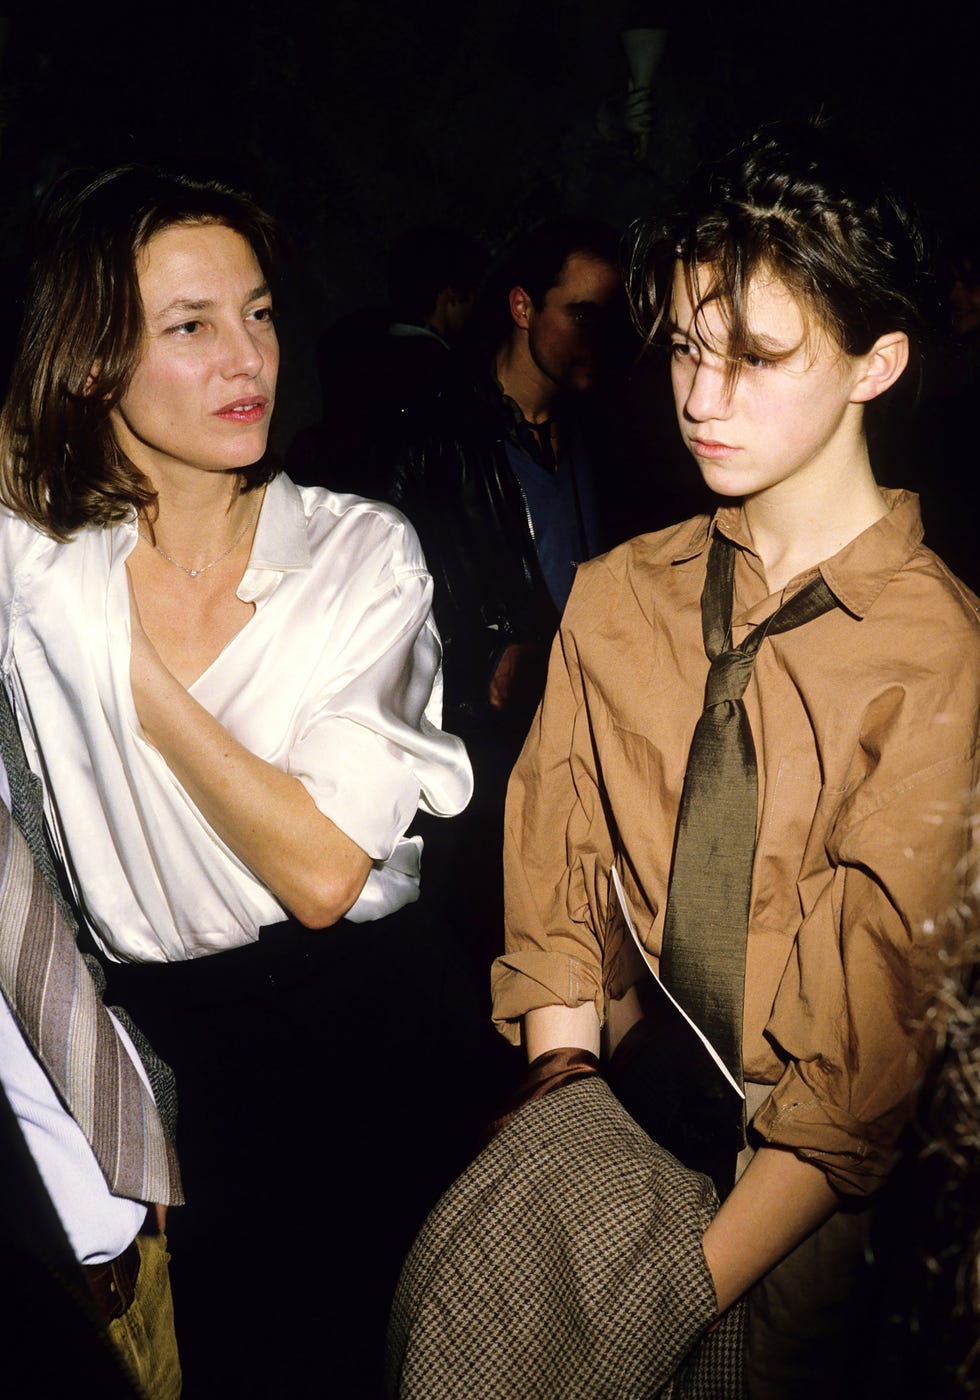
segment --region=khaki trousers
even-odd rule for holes
[[[870,1248],[871,1210],[867,1208],[856,1211],[838,1211],[758,1283],[748,1296],[746,1367],[749,1400],[843,1400],[857,1393],[858,1375],[872,1325],[872,1264]],[[749,1119],[768,1095],[772,1086],[746,1084],[746,1106]],[[741,1175],[754,1153],[749,1147],[740,1155],[737,1174]]]
[[[169,1259],[165,1235],[138,1235],[137,1241],[140,1257],[140,1266],[133,1300],[124,1314],[109,1323],[108,1335],[149,1400],[176,1400],[180,1396],[182,1380],[174,1324],[174,1317],[168,1267]]]

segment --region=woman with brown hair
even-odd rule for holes
[[[422,1053],[397,1012],[426,988],[417,967],[420,840],[404,835],[418,808],[448,816],[465,806],[472,783],[463,744],[440,730],[440,644],[431,619],[431,583],[412,528],[393,510],[288,482],[266,455],[279,364],[270,283],[278,229],[251,200],[228,189],[131,167],[58,189],[44,219],[13,381],[0,424],[0,584],[4,672],[76,901],[109,972],[110,996],[129,1006],[178,1075],[187,1217],[177,1223],[174,1277],[183,1335],[206,1363],[197,1383],[207,1395],[299,1394],[331,1335],[339,1356],[382,1317],[384,1280],[397,1261],[398,1210],[378,1187],[390,1184],[384,1152],[412,1120],[389,1064],[397,1052]],[[338,1270],[349,1276],[346,1302],[333,1306],[334,1331],[317,1331]],[[409,1194],[423,1173],[408,1155],[400,1167]],[[352,1395],[370,1369],[361,1358],[342,1387]],[[374,1219],[358,1215],[380,1195]],[[357,1054],[356,1076],[342,1063]]]

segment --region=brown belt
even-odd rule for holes
[[[124,1252],[111,1261],[99,1264],[81,1266],[87,1282],[102,1317],[108,1323],[124,1315],[134,1299],[140,1264],[140,1259],[137,1241],[135,1239]]]

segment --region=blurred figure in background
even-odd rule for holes
[[[608,448],[605,421],[587,423],[583,408],[600,386],[617,333],[626,319],[616,231],[588,219],[564,218],[550,221],[519,238],[484,292],[479,309],[481,356],[473,365],[472,380],[429,402],[424,411],[404,414],[384,493],[416,525],[434,582],[434,612],[445,650],[446,719],[464,737],[474,768],[476,793],[462,825],[433,833],[428,856],[439,863],[438,885],[460,912],[464,932],[481,970],[500,947],[502,923],[501,856],[505,785],[543,688],[547,656],[578,563],[597,554],[607,542],[597,489],[596,465]]]
[[[411,415],[414,432],[445,394],[457,387],[462,374],[455,352],[476,307],[488,257],[477,241],[460,230],[436,225],[413,229],[399,238],[390,251],[387,271],[388,307],[367,307],[344,316],[322,334],[317,344],[317,369],[323,405],[322,422],[299,433],[289,449],[286,468],[301,481],[376,498],[384,495],[391,461],[406,433],[405,414]]]
[[[518,240],[484,300],[481,316],[490,348],[470,391],[447,402],[440,417],[409,424],[385,494],[416,523],[436,582],[435,608],[446,651],[446,705],[468,734],[503,716],[519,741],[540,695],[547,652],[578,564],[604,545],[593,470],[596,448],[583,429],[580,403],[599,385],[610,328],[624,305],[615,231],[593,221],[569,218],[550,221]]]
[[[980,870],[975,865],[964,904],[947,912],[939,985],[926,1022],[940,1045],[905,1144],[905,1153],[886,1194],[876,1223],[875,1246],[881,1290],[881,1331],[867,1395],[875,1400],[966,1400],[980,1394]]]

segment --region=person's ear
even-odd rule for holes
[[[97,360],[93,364],[88,374],[84,389],[84,397],[90,397],[96,388],[101,370],[101,361]]]
[[[893,331],[880,336],[870,351],[859,359],[859,372],[851,397],[851,402],[864,403],[877,398],[894,384],[905,370],[909,359],[909,345],[907,333],[901,331]]]
[[[520,286],[515,286],[509,292],[509,307],[512,319],[517,326],[524,329],[528,329],[533,308],[533,303],[528,293]]]

